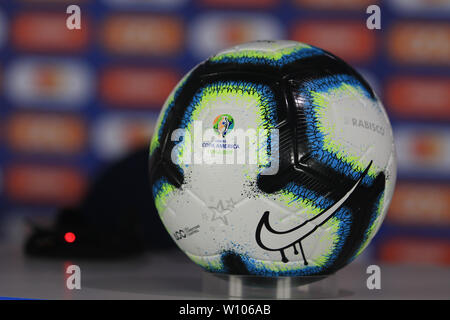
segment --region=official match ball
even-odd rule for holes
[[[382,224],[392,197],[396,178],[396,160],[391,125],[382,104],[364,78],[346,63],[332,54],[316,47],[294,41],[257,41],[236,46],[214,55],[191,70],[177,85],[164,104],[151,142],[149,167],[152,193],[159,215],[167,231],[182,251],[194,262],[210,272],[266,276],[325,276],[333,273],[355,259],[368,245]]]

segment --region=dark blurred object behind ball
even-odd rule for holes
[[[150,250],[168,249],[174,247],[174,243],[163,227],[154,204],[148,177],[148,148],[143,148],[112,164],[94,181],[85,197],[77,208],[64,208],[59,211],[53,228],[45,229],[35,226],[32,234],[25,244],[25,252],[32,255],[64,257],[76,257],[105,258],[122,257]],[[75,240],[66,236],[74,234]]]

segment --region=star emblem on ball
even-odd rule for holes
[[[235,203],[231,197],[230,199],[226,200],[219,200],[216,206],[211,206],[207,207],[213,212],[213,215],[211,221],[215,221],[220,219],[226,225],[228,225],[227,215],[233,211],[235,207]]]

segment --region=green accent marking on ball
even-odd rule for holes
[[[160,216],[161,218],[166,209],[169,196],[176,190],[176,187],[171,184],[167,182],[163,182],[161,186],[154,198],[156,208]]]
[[[312,218],[324,210],[314,205],[314,201],[307,199],[300,198],[296,195],[286,190],[282,190],[278,195],[278,200],[285,206],[289,208],[294,208],[298,210],[302,210],[302,215],[304,209],[307,217],[304,217],[308,219]]]
[[[190,75],[192,71],[190,71],[183,77],[171,92],[163,105],[157,120],[153,133],[151,141],[149,150],[149,154],[152,155],[155,149],[160,146],[159,135],[159,131],[161,127],[167,108],[173,103],[175,98],[175,94],[180,87],[183,86]]]
[[[188,146],[192,146],[194,141],[193,126],[195,120],[201,120],[201,115],[204,110],[209,108],[213,112],[215,106],[222,104],[239,105],[243,107],[254,106],[257,110],[258,116],[256,133],[259,130],[266,130],[267,132],[274,127],[268,119],[269,107],[270,102],[267,97],[259,93],[256,89],[252,87],[253,83],[224,83],[215,83],[202,88],[200,100],[193,106],[193,110],[190,117],[191,121],[186,125],[186,135],[190,135],[191,139],[191,143],[187,144],[183,141],[178,149],[177,160],[180,166],[185,165],[184,160],[184,156]],[[270,157],[267,153],[261,152],[262,159],[258,157],[258,164],[260,167],[261,172],[264,166],[268,166]],[[235,129],[240,125],[235,123]]]
[[[318,121],[317,127],[324,137],[323,145],[325,150],[333,154],[335,154],[338,159],[349,164],[355,172],[363,172],[369,163],[369,159],[362,163],[360,156],[350,153],[347,149],[332,137],[333,133],[336,129],[335,124],[324,123],[323,120],[326,119],[326,112],[330,109],[329,102],[335,100],[335,98],[331,99],[329,97],[330,95],[345,96],[350,92],[355,95],[359,95],[361,99],[365,99],[365,95],[361,88],[344,83],[342,83],[338,88],[331,89],[327,92],[322,92],[310,91]],[[368,175],[373,178],[377,176],[381,169],[374,164],[373,164],[368,171]]]
[[[254,50],[249,49],[245,50],[228,52],[214,56],[209,59],[212,61],[219,61],[226,58],[230,58],[234,59],[241,58],[250,58],[276,60],[281,60],[284,56],[289,55],[299,50],[306,49],[311,49],[312,47],[306,44],[300,44],[290,47],[272,51]]]
[[[174,100],[174,92],[176,91],[176,87],[169,96],[163,106],[156,123],[152,137],[149,151],[150,155],[153,154],[154,150],[160,145],[159,139],[159,135],[158,133],[162,124],[163,119],[166,111],[168,107]]]
[[[374,221],[370,226],[367,231],[365,235],[366,238],[355,255],[355,258],[359,256],[365,249],[369,244],[375,234],[374,232],[378,226],[380,221],[378,220],[382,217],[384,202],[384,193],[380,198],[377,209],[376,217]]]
[[[338,232],[340,227],[340,221],[337,217],[332,217],[323,225],[323,229],[327,229],[330,231],[322,233],[318,243],[328,241],[333,244],[326,247],[329,249],[320,256],[315,258],[313,262],[314,262],[316,266],[322,267],[326,265],[329,261],[330,257],[331,257],[336,246],[340,242],[340,237]]]
[[[210,271],[221,271],[225,268],[222,262],[221,255],[207,256],[198,256],[185,251],[184,252],[193,262],[202,267]]]
[[[307,199],[300,198],[291,192],[284,190],[277,194],[277,200],[281,202],[285,206],[291,208],[295,208],[296,211],[301,212],[302,218],[307,220],[312,218],[323,211],[323,209],[314,205],[314,201]],[[319,242],[328,241],[333,245],[328,246],[329,250],[323,253],[320,257],[316,257],[310,265],[322,267],[329,261],[329,257],[331,256],[336,245],[340,241],[339,230],[340,220],[335,217],[331,217],[321,228],[329,230],[329,232],[321,235]]]

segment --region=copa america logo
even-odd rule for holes
[[[214,130],[224,138],[225,138],[226,134],[234,128],[234,120],[231,115],[227,114],[224,114],[217,116],[213,122],[213,126]]]
[[[279,129],[257,129],[249,128],[245,130],[239,128],[235,128],[235,122],[232,116],[228,114],[220,114],[213,120],[212,128],[209,124],[204,126],[203,121],[193,121],[193,124],[189,130],[180,128],[173,131],[170,139],[176,144],[171,153],[171,158],[172,162],[179,165],[202,164],[221,164],[225,165],[242,164],[257,165],[261,170],[260,174],[265,175],[273,175],[278,172],[279,164]]]

